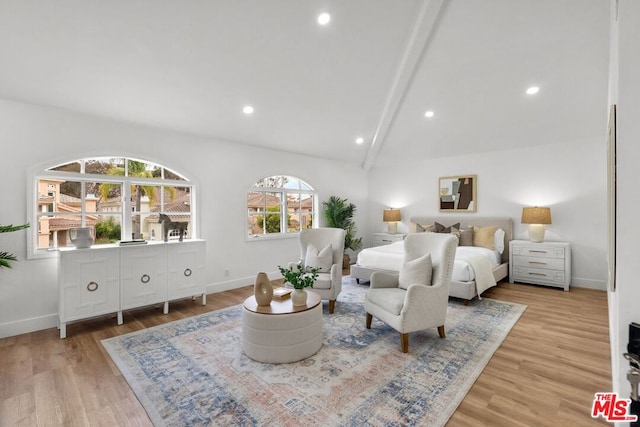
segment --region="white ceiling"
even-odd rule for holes
[[[466,153],[577,141],[606,134],[609,0],[231,0],[55,0],[0,0],[0,97],[54,106],[120,120],[340,160],[369,167],[416,158],[434,158]],[[323,10],[333,15],[330,24],[323,28],[314,21]],[[536,96],[527,96],[524,89],[535,84],[541,88]],[[252,116],[243,115],[241,108],[250,103],[256,110]],[[436,113],[430,120],[423,116],[428,108]],[[357,136],[366,138],[363,145],[354,144]]]

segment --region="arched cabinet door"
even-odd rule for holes
[[[119,248],[113,247],[109,248],[75,249],[61,249],[59,260],[59,325],[61,338],[66,338],[66,326],[68,322],[120,311],[120,263]],[[119,325],[121,322],[121,315],[119,315]]]
[[[121,309],[124,310],[142,306],[160,303],[167,301],[167,251],[165,245],[149,245],[121,247],[121,277],[122,285],[121,290],[122,300]]]
[[[168,255],[167,263],[168,271],[168,298],[169,300],[202,295],[203,299],[203,305],[206,303],[205,298],[206,294],[205,283],[205,264],[206,242],[201,240],[193,240],[180,243],[171,243],[167,245]]]

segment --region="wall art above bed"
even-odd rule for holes
[[[477,184],[477,175],[465,175],[461,176],[439,177],[439,210],[442,212],[477,212],[477,194],[476,190]]]

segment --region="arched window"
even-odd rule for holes
[[[38,225],[32,228],[31,254],[45,253],[49,250],[70,245],[69,230],[76,227],[95,227],[96,244],[114,243],[121,240],[142,239],[153,239],[157,236],[162,236],[159,214],[164,213],[174,221],[189,222],[187,238],[196,237],[195,214],[192,210],[194,193],[194,185],[181,175],[161,165],[142,160],[119,157],[102,157],[76,160],[46,169],[35,174],[34,180],[35,196],[33,200],[32,224]]]
[[[295,177],[279,175],[263,178],[253,184],[247,193],[247,238],[252,239],[267,237],[292,235],[303,229],[313,228],[316,218],[316,193],[310,185]]]

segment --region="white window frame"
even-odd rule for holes
[[[123,156],[97,156],[70,160],[29,173],[30,189],[27,211],[32,225],[28,230],[27,253],[27,259],[35,259],[57,257],[58,248],[38,248],[38,220],[42,213],[38,211],[38,184],[41,179],[58,179],[69,181],[85,183],[114,183],[122,186],[122,207],[120,212],[108,212],[104,213],[112,216],[121,215],[121,240],[129,240],[132,232],[133,207],[131,200],[131,187],[137,185],[151,185],[160,187],[161,204],[164,204],[164,187],[185,187],[190,189],[190,209],[191,239],[197,239],[198,235],[196,204],[196,187],[193,182],[174,170],[156,162]],[[117,158],[125,160],[125,175],[128,175],[128,164],[129,160],[155,165],[182,177],[185,180],[177,180],[164,178],[164,172],[160,178],[147,178],[127,176],[115,176],[103,174],[94,174],[84,173],[86,161],[105,158]],[[80,172],[66,172],[49,170],[72,162],[79,162],[81,166]],[[85,188],[84,184],[81,188],[81,211],[77,214],[81,215],[83,227],[86,221]],[[159,213],[172,214],[164,211]]]
[[[318,197],[317,193],[309,183],[295,176],[279,174],[262,178],[264,179],[275,177],[286,177],[297,181],[307,186],[310,190],[288,188],[262,187],[256,186],[255,184],[247,188],[246,194],[258,192],[271,193],[280,193],[280,233],[260,234],[249,236],[246,225],[249,214],[247,205],[245,208],[245,216],[244,220],[245,224],[244,230],[245,234],[245,240],[249,242],[266,240],[296,238],[299,232],[290,232],[281,230],[287,230],[288,194],[297,194],[295,195],[307,194],[311,195],[313,202],[313,208],[311,212],[313,225],[312,228],[318,228]],[[266,210],[263,214],[266,215]]]

